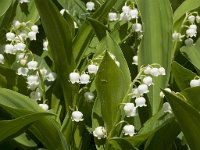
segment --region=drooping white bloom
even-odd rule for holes
[[[14,40],[15,36],[15,34],[11,32],[7,32],[9,33],[6,33],[6,38],[9,42],[10,41]]]
[[[16,54],[16,51],[13,45],[11,44],[6,44],[5,47],[4,52],[8,54]]]
[[[161,96],[159,97],[164,98],[164,96],[165,96],[163,92],[161,90],[160,95]],[[167,92],[172,92],[170,88],[165,88],[164,90],[169,91]]]
[[[152,77],[150,76],[145,76],[147,77],[143,78],[143,83],[147,85],[148,86],[152,85],[153,83]]]
[[[47,69],[43,68],[39,70],[41,75],[42,75],[43,79],[46,79],[47,75]]]
[[[124,135],[128,135],[132,137],[135,133],[136,135],[135,131],[135,127],[132,125],[126,125],[123,127],[123,131]]]
[[[91,102],[92,102],[95,97],[95,95],[91,92],[86,92],[85,91],[84,96],[86,100],[86,101]]]
[[[187,37],[196,37],[197,32],[194,28],[190,28],[186,30]]]
[[[95,3],[93,2],[87,2],[86,5],[86,10],[87,10],[91,11],[95,9]]]
[[[130,7],[125,5],[125,6],[122,7],[122,12],[126,14],[129,14],[130,8]]]
[[[21,24],[18,20],[14,20],[13,22],[13,26],[17,29],[21,26]]]
[[[46,77],[47,81],[51,82],[55,81],[56,77],[57,77],[56,73],[52,72],[48,73]]]
[[[27,31],[24,30],[19,33],[19,37],[20,37],[24,40],[26,40],[28,38],[28,34]]]
[[[18,67],[17,73],[18,75],[27,76],[28,72],[28,68],[20,67],[19,69]]]
[[[28,34],[28,38],[31,40],[36,40],[36,32],[32,31],[31,30]]]
[[[50,107],[46,104],[39,104],[39,105],[43,110],[47,111],[49,108]]]
[[[159,69],[158,67],[159,73],[159,75],[166,75],[165,68],[164,67],[160,67]]]
[[[148,74],[146,75],[151,74],[151,69],[153,69],[149,66],[147,66],[144,70],[144,74]]]
[[[147,106],[146,103],[146,99],[143,97],[139,97],[135,99],[136,107],[140,107]]]
[[[16,61],[17,59],[17,63],[19,63],[23,66],[27,63],[28,57],[29,56],[24,53],[19,53],[18,55],[17,53]]]
[[[4,60],[5,62],[4,57],[1,53],[0,55],[0,64],[4,64]]]
[[[71,83],[74,84],[75,83],[79,83],[80,76],[79,73],[75,72],[73,72],[69,74],[69,78]]]
[[[196,16],[196,22],[199,23],[200,23],[200,16]]]
[[[138,94],[139,92],[141,96],[142,95],[145,94],[149,92],[148,87],[146,84],[143,84],[139,85],[137,89],[138,89]]]
[[[189,29],[192,29],[197,30],[197,25],[193,24],[189,26]]]
[[[120,20],[125,21],[129,21],[131,19],[129,15],[130,14],[127,14],[123,12],[120,14]]]
[[[138,18],[138,10],[136,9],[131,9],[129,12],[130,18],[133,19]]]
[[[182,38],[185,36],[180,34],[182,33],[179,33],[175,31],[176,32],[173,32],[172,36],[172,40],[175,41],[177,40],[182,41]]]
[[[193,87],[200,86],[200,79],[194,79],[190,81],[190,87]]]
[[[133,88],[132,91],[132,98],[135,98],[140,97],[140,92],[139,94],[138,88]]]
[[[30,98],[36,101],[40,101],[42,96],[42,93],[40,89],[38,88],[37,87],[36,91],[32,91],[30,94]]]
[[[164,102],[166,103],[163,103],[163,110],[165,113],[169,112],[167,113],[172,113],[172,110],[170,104],[168,102]]]
[[[37,70],[38,68],[38,62],[36,61],[31,61],[27,63],[28,69],[33,70]]]
[[[108,17],[109,21],[117,21],[118,20],[117,15],[117,13],[115,12],[109,12]]]
[[[90,80],[90,76],[88,74],[84,73],[85,74],[81,74],[80,79],[80,84],[87,84],[91,81],[88,80]]]
[[[93,132],[93,136],[96,137],[98,138],[96,139],[101,139],[106,137],[106,131],[104,127],[100,126],[96,128],[95,129]]]
[[[37,25],[33,25],[32,27],[31,25],[31,30],[36,33],[38,33],[38,26]]]
[[[136,116],[136,108],[134,104],[135,103],[126,103],[123,109],[124,109],[124,110],[126,117],[131,117]]]
[[[155,77],[160,75],[159,69],[157,68],[152,68],[150,72],[150,73],[153,77],[154,75]]]
[[[83,121],[83,116],[82,112],[78,111],[73,111],[72,114],[72,121],[78,122]]]
[[[194,44],[193,45],[194,42],[192,38],[189,38],[184,41],[184,42],[186,46],[193,46]]]
[[[43,43],[43,50],[46,50],[47,52],[48,48],[48,40],[44,40]]]
[[[19,0],[20,4],[24,3],[28,3],[30,1],[28,0]]]
[[[18,51],[24,51],[26,47],[27,46],[23,43],[18,43],[14,45],[14,48]]]
[[[142,25],[139,23],[135,23],[135,25],[134,23],[132,27],[133,31],[138,32],[142,32]]]
[[[98,66],[94,64],[90,64],[89,66],[88,64],[87,70],[88,68],[88,73],[91,74],[96,74],[98,70]]]
[[[133,56],[133,63],[132,64],[138,65],[138,56],[136,55],[137,56]]]
[[[190,23],[193,24],[195,20],[195,16],[193,15],[189,15],[191,16],[187,16],[189,17],[187,18]]]
[[[35,90],[39,85],[39,77],[36,75],[31,75],[27,77],[27,79],[28,89],[33,90]]]

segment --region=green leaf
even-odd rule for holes
[[[196,74],[189,70],[185,68],[176,62],[174,61],[172,64],[172,73],[175,81],[178,86],[179,89],[182,90],[189,87],[189,84],[192,79],[196,76]]]
[[[12,120],[6,120],[0,121],[0,128],[3,129],[0,134],[0,141],[2,141],[8,138],[14,137],[20,134],[26,130],[27,130],[28,127],[32,124],[38,120],[44,119],[42,118],[49,115],[53,115],[54,114],[46,113],[32,113],[34,114],[30,114],[22,116]]]
[[[119,106],[123,99],[128,88],[127,84],[125,84],[125,77],[123,73],[120,69],[116,64],[114,60],[110,57],[110,56],[107,51],[97,73],[96,78],[96,82],[95,80],[97,90],[98,98],[101,102],[101,111],[103,119],[105,122],[106,128],[108,133],[110,132],[113,127],[115,122],[116,122],[117,114],[119,110]]]
[[[12,0],[1,0],[0,3],[1,8],[0,11],[0,17],[6,12],[12,3]]]
[[[151,106],[152,108],[152,113],[155,114],[159,109],[161,101],[161,100],[160,96],[159,98],[160,88],[164,88],[167,84],[170,74],[170,69],[172,57],[172,48],[171,50],[172,44],[172,12],[170,4],[168,0],[162,0],[164,1],[157,0],[151,1],[153,0],[139,0],[138,3],[141,14],[143,25],[143,31],[144,29],[142,42],[138,53],[139,66],[144,65],[152,64],[153,63],[157,63],[159,64],[166,69],[166,76],[161,78],[156,78],[154,84],[157,86],[153,86],[153,87],[150,91],[149,97]]]
[[[43,144],[47,149],[52,150],[58,149],[59,150],[67,150],[68,146],[60,130],[61,127],[53,117],[46,117],[41,120],[39,120],[33,124],[30,128],[30,130]],[[38,105],[36,102],[25,96],[13,91],[7,89],[1,88],[0,89],[0,107],[2,108],[9,113],[14,117],[19,117],[23,115],[25,115],[36,112],[44,112]]]
[[[189,145],[192,150],[199,150],[200,148],[199,138],[200,134],[199,125],[200,127],[200,113],[194,108],[179,96],[179,97],[176,95],[163,90],[164,93],[171,106],[175,116],[181,129],[182,130]]]
[[[35,2],[32,0],[28,3],[22,3],[21,5],[19,2],[16,10],[15,20],[19,20],[21,22],[31,21],[33,23],[37,22],[39,19],[39,15],[35,5]]]
[[[200,60],[199,62],[200,54],[200,50],[199,52],[200,46],[200,37],[195,44],[196,45],[190,46],[183,46],[181,49],[181,51],[186,58],[196,67],[200,70]]]
[[[200,5],[199,0],[187,0],[185,1],[178,7],[174,13],[174,17],[173,18],[174,24],[181,18],[185,15],[186,12],[189,12],[200,7]]]
[[[94,34],[93,35],[93,30],[91,25],[90,25],[88,21],[86,21],[81,27],[78,32],[75,38],[74,37],[73,46],[73,53],[75,60],[75,62],[79,62],[82,58],[84,55],[86,48],[91,40]],[[116,2],[116,0],[108,0],[99,8],[98,8],[92,16],[91,18],[95,19],[99,21],[102,21],[107,15],[110,10]]]
[[[58,77],[58,79],[63,89],[63,92],[65,97],[65,101],[66,105],[72,105],[72,86],[70,82],[69,83],[67,78],[70,72],[72,72],[75,67],[75,65],[72,52],[72,34],[70,29],[70,23],[69,23],[65,20],[51,0],[35,0],[36,5],[39,12],[44,29],[50,45],[51,49],[52,56],[54,61]]]

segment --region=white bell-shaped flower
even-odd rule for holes
[[[6,44],[4,50],[5,53],[10,54],[16,54],[16,51],[13,45],[11,44]]]
[[[164,98],[164,96],[165,96],[163,92],[161,90],[160,95],[161,96],[159,97]],[[170,88],[165,88],[164,90],[169,91],[167,92],[172,92]]]
[[[140,85],[139,85],[137,89],[138,89],[138,91],[140,94],[141,95],[145,94],[149,92],[148,87],[146,84],[142,84]]]
[[[136,107],[140,107],[147,106],[146,103],[146,99],[143,97],[139,97],[135,99]]]
[[[44,40],[43,43],[43,50],[46,51],[48,50],[48,40]]]
[[[52,72],[48,73],[46,77],[47,81],[51,82],[55,81],[56,77],[57,77],[56,73]]]
[[[98,66],[94,64],[90,64],[89,66],[88,64],[87,70],[88,68],[88,73],[91,74],[96,74],[98,70]]]
[[[92,102],[95,97],[95,95],[91,92],[85,92],[84,95],[85,100],[89,102]]]
[[[26,47],[27,46],[23,43],[18,43],[14,45],[14,48],[18,51],[24,51]]]
[[[32,40],[36,40],[36,32],[32,31],[31,30],[28,34],[28,38],[32,41]]]
[[[40,101],[42,96],[42,91],[38,88],[37,87],[36,91],[32,91],[30,94],[30,98],[36,101]]]
[[[80,79],[80,84],[88,84],[90,81],[90,76],[88,74],[84,73],[85,74],[81,74]]]
[[[39,30],[37,25],[33,25],[32,27],[31,25],[31,30],[36,33],[38,33],[38,29]]]
[[[133,19],[138,18],[138,10],[136,9],[131,9],[129,12],[130,18]]]
[[[195,16],[193,15],[189,15],[191,16],[187,16],[189,17],[187,18],[190,23],[193,24],[195,20]]]
[[[28,68],[20,67],[19,69],[18,67],[17,73],[18,75],[27,76],[28,72]]]
[[[186,30],[187,37],[196,37],[197,31],[195,29],[191,28],[190,28]]]
[[[28,69],[31,70],[37,70],[38,68],[38,62],[36,61],[31,61],[27,63]]]
[[[153,84],[153,80],[151,76],[145,76],[147,77],[143,78],[143,83],[147,85],[148,86],[152,85]]]
[[[194,42],[192,38],[189,38],[184,41],[184,42],[186,46],[193,46],[194,44],[193,45]]]
[[[9,33],[6,33],[6,38],[9,42],[10,41],[14,40],[15,36],[15,34],[11,32],[7,32]]]
[[[80,76],[79,73],[75,72],[73,72],[69,74],[69,78],[71,83],[74,84],[75,83],[79,83]]]
[[[166,75],[166,72],[164,67],[160,67],[161,68],[158,68],[160,76],[161,75]]]
[[[13,26],[17,29],[21,26],[21,24],[18,20],[14,20],[13,22]]]
[[[95,9],[95,3],[90,1],[91,2],[87,2],[86,5],[86,10],[87,10],[91,11]]]
[[[200,86],[200,79],[194,79],[190,81],[190,87],[195,87]]]
[[[136,116],[136,108],[134,104],[135,103],[126,103],[123,109],[124,109],[124,110],[126,117],[131,117]]]
[[[100,126],[96,128],[95,129],[93,132],[93,136],[97,138],[97,139],[101,139],[106,137],[106,131],[104,127]]]
[[[135,25],[134,23],[132,27],[133,31],[138,32],[142,32],[142,25],[139,23],[135,23]]]
[[[135,131],[135,127],[132,125],[126,125],[123,127],[123,131],[124,135],[128,135],[132,137],[132,136],[136,134]]]
[[[155,77],[160,75],[159,69],[157,68],[152,68],[150,72],[150,73],[153,77],[154,75]]]
[[[163,107],[162,107],[164,112],[166,113],[169,112],[167,113],[172,113],[172,110],[170,104],[168,102],[164,102],[166,103],[163,103]]]
[[[138,88],[133,88],[132,91],[132,98],[135,98],[140,97],[140,92],[139,94]]]
[[[47,111],[49,108],[50,107],[46,104],[39,104],[39,105],[43,110]]]
[[[19,34],[19,38],[20,37],[24,40],[26,40],[28,38],[28,34],[27,31],[23,31],[25,30],[21,31]]]
[[[39,77],[36,75],[31,75],[27,77],[27,81],[28,87],[27,85],[28,89],[33,90],[35,90],[39,85]]]
[[[41,75],[42,75],[43,79],[46,79],[47,75],[47,71],[48,73],[47,69],[43,68],[39,70]]]
[[[129,14],[130,8],[130,7],[125,5],[125,6],[122,7],[122,12],[126,14]]]
[[[130,14],[127,14],[123,12],[120,14],[120,20],[125,21],[129,21],[131,19],[129,15]]]
[[[72,114],[72,121],[78,122],[83,121],[83,116],[82,112],[78,111],[73,111]]]
[[[132,64],[138,65],[138,56],[136,55],[137,56],[133,56],[133,63]]]
[[[5,62],[4,57],[1,53],[0,55],[0,64],[4,64],[4,60]]]
[[[151,74],[151,69],[153,69],[149,66],[147,66],[146,68],[145,66],[144,73],[144,74],[148,74],[146,75]]]
[[[117,13],[115,12],[109,12],[108,17],[109,21],[117,21],[118,20],[117,15]]]
[[[193,24],[189,26],[189,29],[192,29],[197,30],[197,25]]]
[[[196,22],[199,23],[200,23],[200,16],[196,16]]]

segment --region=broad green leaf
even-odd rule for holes
[[[37,22],[39,19],[39,15],[35,5],[35,2],[32,0],[28,3],[22,3],[21,5],[19,2],[16,10],[15,20],[19,20],[21,22],[31,21],[33,23]]]
[[[139,49],[138,56],[139,66],[144,65],[152,64],[153,63],[157,63],[159,64],[166,69],[166,76],[161,78],[156,78],[154,81],[155,86],[153,86],[153,87],[150,91],[149,97],[153,115],[159,110],[161,99],[159,96],[160,90],[160,88],[164,88],[167,84],[170,75],[170,71],[172,50],[172,12],[170,4],[168,0],[162,0],[164,1],[157,0],[151,1],[153,0],[138,0],[138,4],[143,24],[143,37],[141,45]]]
[[[32,139],[31,139],[28,137],[26,133],[22,133],[22,134],[13,139],[14,141],[18,143],[18,144],[24,146],[22,147],[34,148],[32,147],[37,147],[36,141],[35,143]]]
[[[68,146],[63,136],[60,131],[60,126],[53,117],[46,117],[41,120],[39,120],[33,124],[30,128],[30,130],[44,145],[47,149],[52,150],[58,149],[59,150],[67,150]],[[13,91],[7,89],[1,88],[0,91],[0,104],[1,108],[2,108],[9,113],[14,117],[19,117],[23,115],[25,115],[36,112],[44,112],[38,105],[36,102],[25,96]]]
[[[192,79],[196,76],[196,74],[189,70],[185,68],[176,62],[174,61],[172,64],[172,71],[173,77],[175,81],[178,86],[179,89],[182,90],[189,87],[189,84]]]
[[[0,11],[0,17],[6,12],[12,3],[12,0],[1,0],[0,3],[1,8]]]
[[[194,107],[199,111],[200,111],[200,94],[199,90],[200,92],[200,87],[198,86],[199,87],[190,88],[184,89],[186,90],[181,91],[181,95],[182,93],[185,97],[188,103],[192,105]]]
[[[185,15],[186,12],[189,12],[200,7],[200,5],[199,0],[185,0],[176,10],[174,14],[173,20],[174,22],[174,24],[181,18]]]
[[[84,55],[86,48],[91,40],[94,34],[92,27],[87,20],[81,27],[78,32],[76,36],[73,41],[73,53],[75,60],[75,62],[79,62],[82,58]],[[91,18],[95,19],[99,21],[102,21],[107,15],[110,10],[116,2],[116,0],[108,0],[99,8],[98,8],[92,16]]]
[[[200,127],[200,114],[198,111],[179,96],[179,98],[177,95],[170,93],[166,91],[163,91],[172,108],[174,114],[176,118],[181,129],[182,130],[189,145],[192,150],[199,150],[200,148],[199,138],[200,134],[199,125]]]
[[[2,141],[8,138],[14,137],[20,134],[26,130],[27,130],[28,127],[32,124],[38,120],[44,119],[42,118],[49,115],[53,115],[49,113],[32,113],[34,114],[30,114],[22,116],[12,120],[4,120],[0,121],[0,128],[3,129],[0,134],[0,141]]]
[[[186,58],[196,67],[200,70],[200,60],[199,62],[200,54],[200,50],[199,52],[200,46],[200,37],[195,44],[196,45],[190,46],[183,46],[181,49],[181,51]]]
[[[122,101],[129,86],[128,87],[125,81],[125,77],[123,73],[120,69],[116,64],[114,60],[113,60],[108,52],[107,51],[97,73],[96,78],[96,82],[95,80],[96,85],[98,98],[101,102],[101,113],[107,129],[108,134],[109,133],[113,127],[116,121],[117,115],[119,111],[119,106]]]
[[[66,105],[72,105],[72,86],[70,82],[68,82],[68,76],[70,72],[72,72],[75,67],[75,65],[72,52],[72,34],[70,30],[70,24],[63,18],[58,10],[54,4],[51,0],[35,0],[36,5],[40,16],[41,18],[42,24],[44,28],[45,33],[48,39],[51,49],[52,56],[55,64],[56,70],[58,75],[58,79],[63,89],[63,92],[65,97],[65,101]]]

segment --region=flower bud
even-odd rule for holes
[[[49,108],[50,107],[46,104],[39,104],[39,105],[43,110],[47,111]]]

